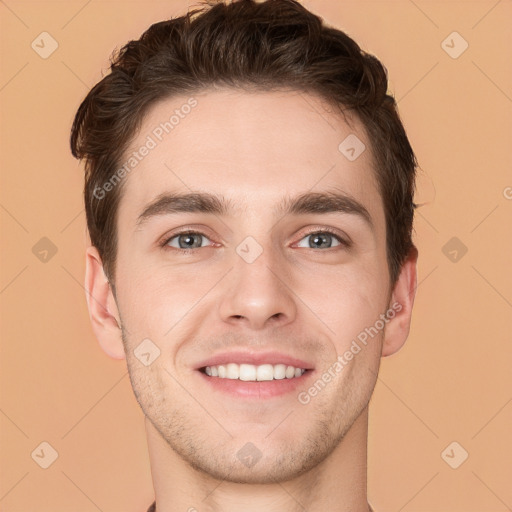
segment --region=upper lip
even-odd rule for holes
[[[280,364],[280,363],[298,368],[309,369],[313,369],[313,365],[305,360],[282,353],[278,352],[251,352],[241,350],[219,353],[200,362],[194,367],[198,370],[207,366],[214,366],[231,363],[244,364],[251,364],[256,366],[266,364]]]

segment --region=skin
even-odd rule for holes
[[[100,255],[92,245],[86,252],[86,284],[91,321],[96,336],[105,352],[115,358],[126,358],[133,389],[144,414],[158,512],[189,510],[220,512],[259,511],[291,512],[331,510],[357,512],[369,511],[366,494],[368,404],[375,385],[381,358],[399,351],[408,336],[415,293],[417,252],[413,248],[394,287],[391,283],[386,258],[386,229],[382,199],[376,184],[370,142],[359,119],[349,116],[350,125],[313,94],[217,89],[194,94],[198,104],[138,165],[125,181],[117,219],[118,239],[115,296],[103,272]],[[212,391],[193,366],[201,360],[225,350],[246,347],[257,350],[279,350],[313,363],[316,378],[329,369],[364,329],[370,326],[396,302],[402,308],[308,404],[299,403],[296,391],[276,398],[249,401]],[[209,192],[230,199],[233,209],[225,216],[202,213],[163,214],[150,219],[137,230],[137,218],[146,205],[162,192],[187,193],[193,191]],[[314,213],[278,217],[273,210],[283,197],[337,189],[363,204],[371,216],[373,230],[357,214]],[[147,135],[190,97],[174,97],[153,105],[126,154],[144,144]],[[183,227],[192,227],[206,236],[195,240],[200,247],[187,255],[157,245]],[[309,228],[330,228],[353,243],[347,248],[328,236],[327,247],[310,247]],[[337,148],[349,134],[355,134],[368,148],[354,161],[349,161]],[[235,248],[248,236],[254,237],[264,252],[251,264],[240,257]],[[133,351],[147,337],[162,351],[151,365],[143,366]],[[237,452],[250,441],[262,456],[251,468],[239,461]],[[171,243],[178,248],[179,237]]]

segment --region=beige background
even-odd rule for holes
[[[377,512],[500,512],[512,509],[512,381],[512,285],[511,266],[512,160],[510,151],[512,127],[512,1],[361,1],[307,0],[304,4],[356,39],[362,47],[380,57],[389,70],[390,86],[423,171],[417,201],[425,204],[417,214],[415,240],[419,249],[419,285],[409,340],[399,354],[383,360],[380,377],[372,400],[369,445],[369,498]],[[100,350],[90,328],[83,287],[85,218],[82,205],[82,169],[68,152],[69,127],[79,102],[106,69],[110,52],[138,35],[152,23],[187,11],[188,1],[124,1],[37,2],[5,0],[0,2],[2,53],[0,84],[2,188],[0,194],[2,237],[0,292],[2,312],[1,390],[0,409],[1,448],[0,509],[6,512],[44,512],[145,511],[153,496],[142,417],[132,393],[124,361],[112,361]],[[58,49],[45,60],[30,45],[45,30],[58,42]],[[45,441],[58,452],[58,459],[46,470],[34,462],[50,456],[30,456]],[[456,30],[470,46],[456,59],[447,54],[462,50],[463,40],[449,35]],[[470,455],[456,470],[446,464],[460,462],[462,448]],[[49,238],[58,252],[33,254],[47,247]],[[454,440],[461,445],[443,452]]]

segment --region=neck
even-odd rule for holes
[[[326,507],[334,512],[367,512],[371,511],[367,501],[367,452],[368,408],[366,407],[331,454],[313,469],[290,480],[261,485],[220,481],[200,470],[192,467],[175,452],[166,442],[146,417],[146,428],[152,475],[156,501],[156,512],[175,512],[181,510],[208,512],[238,512],[242,509],[247,512],[265,510],[269,512],[303,512],[304,508],[310,512],[324,512]]]

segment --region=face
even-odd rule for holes
[[[153,105],[125,157],[137,152],[140,158],[124,182],[117,220],[116,304],[133,391],[151,426],[176,454],[195,468],[214,477],[230,481],[260,483],[286,480],[313,468],[333,452],[367,405],[375,385],[385,334],[397,322],[399,306],[394,307],[386,256],[386,231],[383,204],[374,175],[370,145],[361,122],[350,117],[350,126],[315,96],[296,92],[251,93],[231,90],[209,90],[192,96],[175,97]],[[351,134],[367,147],[356,159],[349,159],[338,147]],[[164,123],[175,113],[172,130]]]

